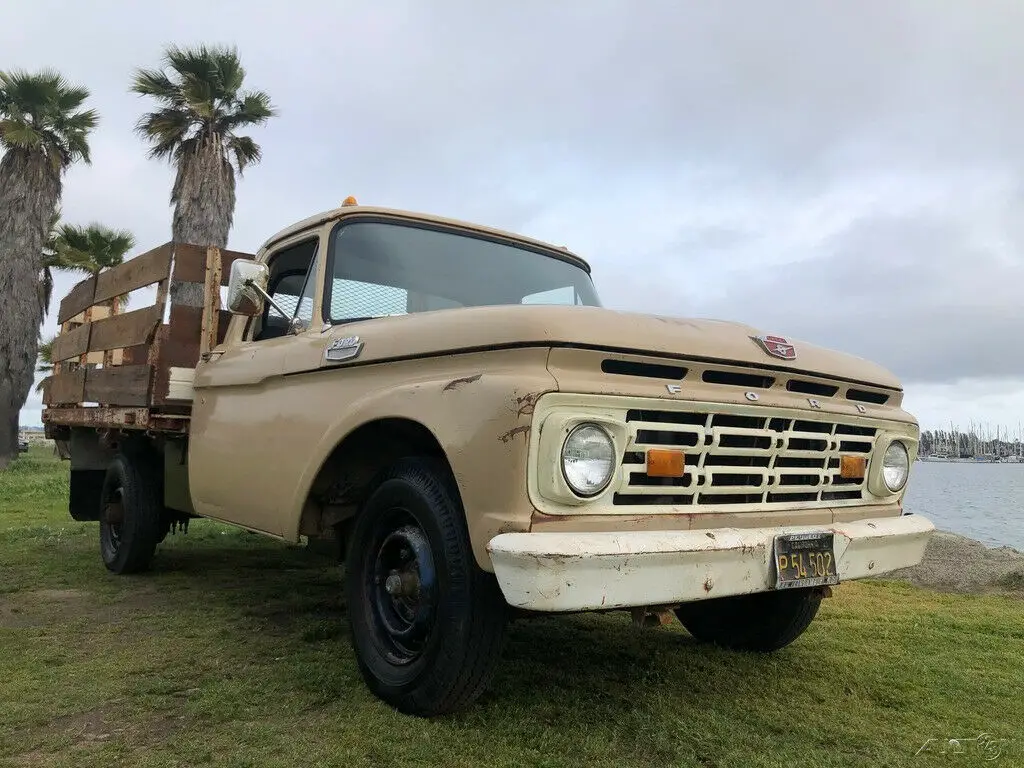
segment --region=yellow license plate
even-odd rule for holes
[[[774,554],[777,589],[807,587],[839,583],[834,548],[834,534],[830,532],[811,532],[781,535],[774,539]]]

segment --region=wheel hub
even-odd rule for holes
[[[380,542],[373,565],[373,612],[378,636],[395,662],[408,663],[418,657],[434,622],[435,614],[436,583],[433,559],[425,534],[418,526],[406,524],[392,530]]]

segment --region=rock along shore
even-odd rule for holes
[[[916,585],[940,590],[964,593],[1011,592],[1024,596],[1024,553],[1009,547],[989,547],[980,542],[961,535],[937,530],[931,537],[922,562],[917,566],[887,573],[879,578],[908,581]]]

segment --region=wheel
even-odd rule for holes
[[[730,649],[763,652],[775,651],[792,643],[808,628],[818,611],[822,597],[820,589],[812,588],[768,592],[698,601],[685,604],[675,610],[676,616],[687,630],[699,641],[713,643]]]
[[[119,453],[112,460],[106,471],[102,488],[100,519],[100,551],[105,566],[114,573],[126,574],[144,571],[149,567],[158,542],[161,538],[160,520],[162,508],[162,493],[159,475],[143,457],[129,456]]]
[[[474,561],[461,504],[445,467],[428,459],[404,459],[388,470],[364,504],[351,532],[346,561],[345,589],[352,644],[363,679],[375,695],[401,712],[426,718],[466,707],[486,689],[499,659],[506,621],[506,604],[493,575],[483,572]]]

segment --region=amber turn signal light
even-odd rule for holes
[[[646,454],[647,466],[647,475],[651,477],[683,477],[685,469],[685,455],[683,451],[668,449],[649,449]]]
[[[857,456],[840,456],[840,476],[845,479],[861,479],[865,477],[867,461],[865,457]]]

